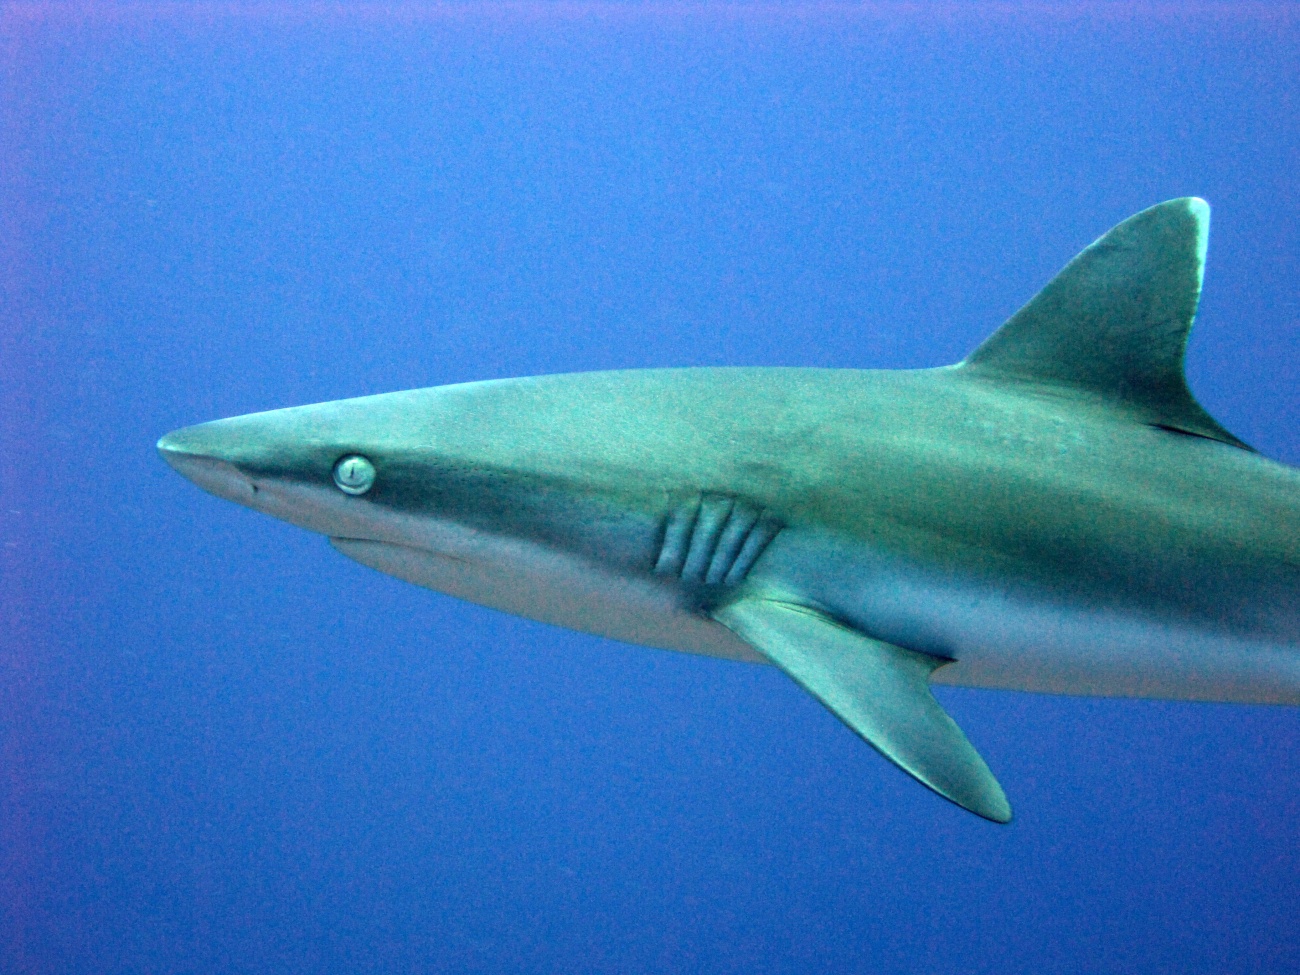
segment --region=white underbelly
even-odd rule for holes
[[[1149,618],[1132,611],[1074,606],[1043,597],[938,581],[916,571],[878,570],[865,581],[859,569],[850,591],[808,593],[816,604],[853,608],[842,615],[873,637],[954,660],[933,673],[934,683],[1067,694],[1300,704],[1300,646],[1196,629],[1181,621]],[[348,557],[397,578],[471,602],[557,626],[640,645],[760,663],[768,661],[724,627],[699,613],[673,578],[621,571],[529,541],[441,526],[439,552],[404,544],[331,537],[333,546]],[[780,553],[759,577],[787,576]]]
[[[1300,704],[1300,646],[1260,637],[1195,628],[1185,620],[1159,618],[1128,607],[1082,606],[1025,593],[980,591],[972,586],[928,584],[899,575],[877,581],[863,611],[887,622],[880,637],[956,659],[933,674],[934,683],[1066,694],[1266,703]]]
[[[621,574],[579,558],[524,541],[495,537],[464,558],[397,544],[331,537],[331,544],[344,555],[394,577],[474,603],[557,626],[640,645],[753,662],[768,661],[720,624],[691,610],[669,579]]]

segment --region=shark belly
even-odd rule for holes
[[[500,536],[475,546],[472,556],[446,554],[419,547],[371,540],[331,537],[331,545],[349,558],[396,578],[477,604],[549,624],[638,645],[766,664],[766,659],[728,629],[699,612],[679,587],[663,577],[625,571],[536,543]]]
[[[963,594],[955,594],[948,602],[939,597],[932,605],[941,613],[949,612],[943,626],[960,653],[953,664],[934,673],[936,683],[1064,694],[1283,704],[1300,704],[1300,647],[1257,634],[1218,632],[1194,627],[1186,621],[1138,614],[1122,606],[1073,605],[1046,600],[1003,598],[976,610],[962,611]]]
[[[745,588],[776,592],[827,610],[873,638],[948,661],[930,677],[937,684],[1064,694],[1261,703],[1300,703],[1300,643],[1261,633],[1207,629],[1175,615],[1160,616],[1113,599],[1078,600],[1028,585],[995,584],[886,558],[813,534],[787,532],[778,537],[756,566]],[[525,539],[474,532],[440,522],[438,531],[422,533],[447,543],[432,549],[423,539],[409,542],[330,537],[333,547],[355,561],[421,587],[540,622],[638,645],[756,663],[771,661],[702,611],[700,589],[673,577],[597,560]],[[726,601],[731,594],[716,588],[709,596]]]
[[[1282,704],[1300,704],[1300,638],[1273,630],[1206,626],[1183,614],[1138,607],[1112,594],[1093,594],[1085,599],[1026,584],[994,583],[900,564],[876,564],[870,572],[840,577],[821,600],[856,627],[880,640],[953,661],[933,672],[933,683],[1063,694]]]

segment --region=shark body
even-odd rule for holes
[[[158,448],[172,467],[213,493],[330,537],[336,550],[377,570],[444,593],[548,623],[643,645],[776,664],[890,760],[944,797],[992,821],[1009,822],[1011,807],[988,767],[927,689],[929,682],[1062,693],[1300,704],[1300,472],[1262,457],[1221,427],[1192,399],[1183,374],[1183,357],[1200,290],[1209,216],[1204,201],[1182,198],[1142,211],[1094,243],[960,365],[916,371],[733,368],[619,371],[491,381],[365,397],[215,421],[168,434]]]

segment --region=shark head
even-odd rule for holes
[[[555,464],[556,418],[539,414],[529,380],[489,382],[395,393],[285,409],[215,421],[175,431],[159,441],[158,450],[172,467],[211,493],[332,538],[369,540],[421,546],[456,556],[476,532],[536,538],[567,548],[582,546],[581,536],[595,509],[617,507],[597,479],[583,474],[596,465],[598,436],[593,430],[588,448],[568,437],[569,464]],[[629,515],[639,499],[623,497]],[[538,493],[547,493],[550,504],[538,506]]]
[[[760,505],[707,494],[708,485],[725,481],[725,474],[701,470],[701,459],[717,451],[681,434],[682,415],[723,408],[728,389],[701,369],[565,375],[482,382],[372,396],[234,417],[180,429],[160,439],[157,449],[170,466],[208,492],[330,538],[337,551],[388,575],[520,615],[641,644],[755,661],[759,655],[701,611],[744,572],[776,532]],[[712,517],[716,524],[691,546],[690,528]],[[708,559],[698,564],[707,539]]]
[[[347,544],[356,541],[401,545],[467,561],[484,554],[490,538],[532,542],[571,552],[593,549],[593,524],[599,524],[600,559],[609,562],[648,560],[650,491],[611,490],[600,446],[602,434],[576,415],[560,434],[555,396],[538,396],[536,380],[488,382],[380,395],[253,414],[188,427],[163,437],[157,448],[171,466],[209,492]]]
[[[337,540],[372,540],[422,547],[468,559],[487,536],[531,542],[633,572],[651,568],[659,561],[665,520],[702,490],[727,481],[731,472],[712,463],[730,428],[726,421],[706,436],[697,421],[704,414],[726,411],[732,388],[746,385],[746,369],[721,382],[713,370],[667,370],[563,375],[480,382],[343,400],[224,419],[177,430],[158,441],[158,451],[172,467],[208,492]]]

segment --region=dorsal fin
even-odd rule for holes
[[[1209,204],[1198,198],[1183,198],[1160,203],[1119,224],[1075,257],[1056,277],[969,356],[958,368],[974,375],[1076,389],[1111,399],[1143,422],[1252,449],[1221,426],[1194,399],[1185,381],[1184,364],[1186,345],[1200,295],[1209,223]]]

